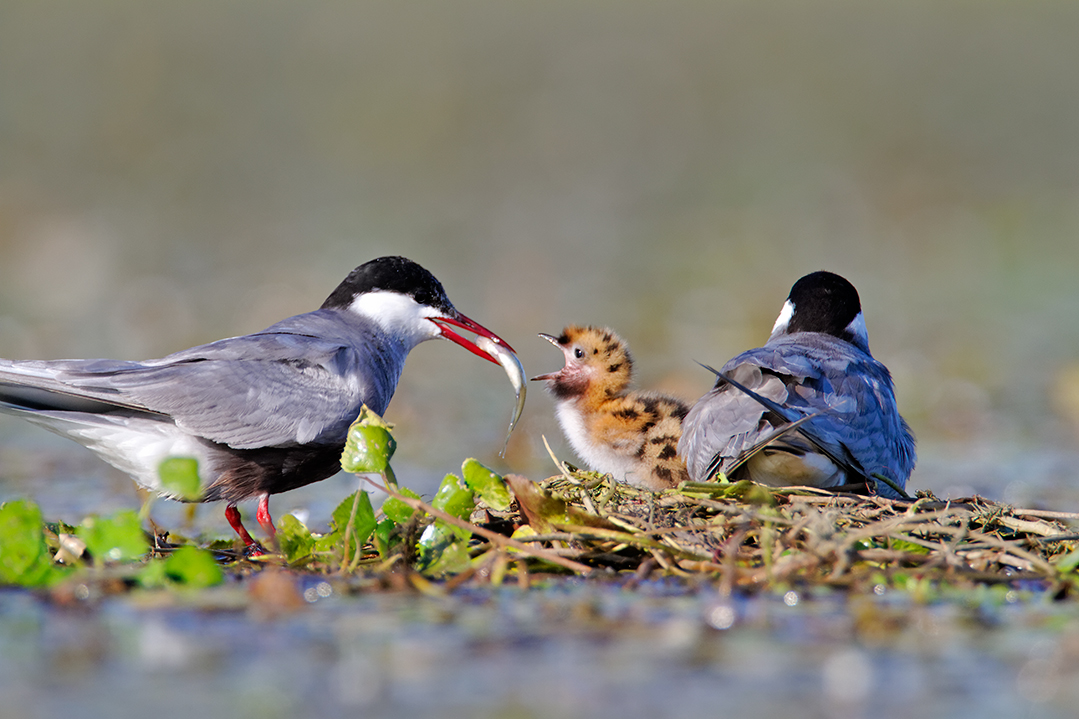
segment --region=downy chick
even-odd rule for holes
[[[566,326],[560,337],[539,334],[564,352],[566,365],[560,372],[537,376],[531,379],[545,381],[556,402],[556,416],[571,446],[591,470],[610,474],[617,480],[657,491],[676,486],[688,477],[685,463],[677,455],[677,445],[682,431],[681,424],[688,411],[688,403],[659,393],[628,390],[632,376],[632,360],[624,341],[608,328]]]

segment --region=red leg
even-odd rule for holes
[[[226,506],[225,516],[230,525],[237,533],[243,541],[246,547],[251,547],[257,544],[243,525],[241,519],[239,511],[234,503],[231,503]]]
[[[276,530],[272,521],[269,509],[269,493],[264,493],[259,496],[259,500],[257,512],[257,521],[269,537],[272,542],[276,535]]]

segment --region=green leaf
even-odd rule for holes
[[[441,520],[437,520],[426,528],[419,540],[419,568],[424,572],[437,574],[461,572],[468,564],[469,557],[468,544],[472,533],[466,529],[451,525]],[[461,519],[467,519],[475,507],[474,492],[462,479],[450,473],[444,479],[431,502],[431,506]]]
[[[419,541],[419,550],[418,567],[423,573],[432,575],[455,574],[469,568],[471,560],[468,545],[470,534],[464,530],[447,524],[439,519],[433,524],[427,527]]]
[[[211,552],[190,545],[181,547],[172,553],[164,562],[164,571],[167,577],[173,581],[188,587],[201,588],[220,584],[224,578],[223,572]]]
[[[122,510],[107,518],[89,517],[84,520],[77,530],[77,536],[85,542],[88,550],[97,562],[109,562],[129,561],[139,558],[148,551],[149,546],[136,513],[130,510]]]
[[[307,527],[297,518],[291,514],[286,514],[278,521],[278,539],[283,553],[287,562],[291,563],[310,555],[315,546],[315,539]]]
[[[145,564],[136,576],[136,580],[140,586],[146,589],[151,589],[164,587],[168,585],[169,581],[165,566],[165,560],[157,559],[152,559]]]
[[[377,523],[374,533],[374,538],[376,547],[381,557],[385,558],[390,554],[392,533],[397,524],[393,519],[387,519]]]
[[[333,533],[337,539],[335,543],[343,553],[344,558],[349,559],[355,556],[358,547],[362,546],[368,540],[375,528],[376,522],[368,493],[364,491],[359,491],[344,499],[332,513],[335,528]]]
[[[1058,572],[1065,573],[1070,573],[1075,571],[1079,565],[1079,549],[1070,552],[1057,558],[1052,562]]]
[[[150,589],[181,585],[192,588],[203,588],[221,583],[224,579],[224,574],[211,552],[191,545],[178,548],[166,560],[156,559],[148,561],[136,575],[136,579],[143,588]]]
[[[741,480],[728,486],[721,496],[728,498],[736,499],[759,506],[775,506],[776,502],[773,494],[767,487],[748,480]]]
[[[39,506],[28,500],[17,500],[0,505],[0,584],[15,584],[31,587],[48,583],[56,574],[46,543],[44,535],[42,515]]]
[[[544,489],[539,485],[524,477],[511,474],[505,478],[529,524],[538,532],[545,534],[555,530],[554,524],[567,524],[600,527],[617,530],[621,528],[604,518],[568,504],[564,499]]]
[[[927,555],[930,553],[930,549],[921,545],[902,539],[888,538],[888,544],[890,549],[914,554]]]
[[[317,553],[334,553],[338,551],[342,536],[340,533],[335,530],[315,538],[313,551]]]
[[[393,497],[388,497],[382,504],[381,510],[389,519],[398,524],[402,524],[410,519],[415,510],[410,506],[404,502]],[[420,499],[420,495],[410,489],[403,487],[397,487],[396,491],[402,495],[414,499]]]
[[[449,473],[442,482],[435,496],[431,502],[431,506],[461,519],[467,519],[475,508],[474,491],[459,477]]]
[[[202,492],[201,481],[198,470],[198,461],[191,457],[168,457],[158,465],[158,474],[164,490],[170,495],[177,499],[189,501],[197,501],[201,498]]]
[[[509,509],[512,503],[512,496],[504,479],[496,473],[480,463],[476,459],[470,458],[465,460],[462,466],[462,473],[465,484],[476,492],[487,506],[494,510],[505,511]]]
[[[396,443],[390,431],[392,426],[364,405],[357,419],[350,427],[341,460],[343,471],[354,473],[384,473],[389,465],[389,461],[396,449]]]

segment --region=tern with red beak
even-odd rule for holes
[[[325,479],[338,471],[348,429],[364,405],[381,415],[390,403],[409,351],[423,341],[443,337],[498,365],[498,359],[455,331],[460,329],[490,340],[484,345],[510,348],[502,339],[455,309],[438,280],[426,269],[403,257],[381,257],[355,268],[316,311],[287,318],[258,333],[221,340],[144,362],[105,360],[0,360],[0,411],[19,416],[82,444],[150,490],[169,496],[158,475],[162,462],[172,457],[196,458],[203,492],[197,501],[226,501],[226,518],[251,550],[259,547],[241,523],[237,502],[258,498],[257,520],[271,538],[275,534],[268,504],[269,496]]]

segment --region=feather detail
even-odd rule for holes
[[[571,447],[591,470],[610,474],[617,480],[655,490],[674,487],[688,478],[685,463],[677,455],[677,447],[688,405],[679,399],[653,392],[631,390],[633,363],[625,342],[614,332],[605,328],[568,326],[558,338],[542,335],[562,350],[567,363],[560,372],[533,378],[546,381],[549,390],[556,400],[556,415]]]

